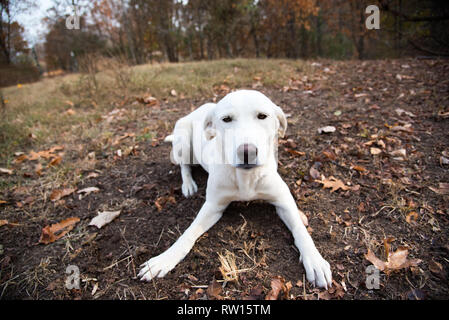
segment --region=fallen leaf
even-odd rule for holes
[[[81,220],[77,217],[71,217],[51,226],[47,226],[42,229],[42,233],[40,238],[39,243],[48,244],[54,242],[62,237],[74,228],[74,226]]]
[[[92,178],[96,178],[100,175],[99,174],[95,172],[91,172],[85,177],[88,179]]]
[[[105,225],[108,224],[120,215],[121,211],[117,211],[110,211],[98,212],[97,216],[93,218],[89,224],[89,226],[95,226],[100,229],[101,228]]]
[[[336,131],[336,128],[333,126],[324,126],[326,127],[322,127],[317,130],[319,134],[326,133],[332,133]]]
[[[168,202],[173,203],[171,204],[176,204],[176,199],[172,196],[164,196],[156,199],[155,204],[156,207],[159,212],[161,212],[163,208],[164,205]]]
[[[79,194],[83,193],[87,195],[93,192],[97,192],[101,190],[100,189],[96,187],[87,187],[89,188],[85,188],[78,191],[76,192]]]
[[[400,131],[409,133],[413,132],[413,130],[411,126],[411,124],[406,124],[403,126],[395,126],[391,127],[391,130],[394,131]]]
[[[18,155],[14,161],[14,163],[20,164],[22,162],[28,159],[28,157],[24,154],[20,154],[22,155]]]
[[[433,187],[430,187],[428,188],[438,194],[442,195],[446,195],[449,194],[449,183],[439,183],[439,185],[438,189]]]
[[[305,154],[306,153],[302,152],[292,149],[288,148],[285,148],[285,151],[295,156],[304,156]]]
[[[220,295],[222,291],[222,286],[215,280],[213,280],[210,284],[207,289],[207,295],[218,300],[222,300],[224,298]]]
[[[251,289],[250,293],[249,291],[249,296],[243,297],[243,300],[262,300],[264,299],[263,292],[263,287],[260,285],[257,286]]]
[[[53,158],[50,162],[48,166],[55,166],[60,164],[62,160],[62,157],[61,156],[57,156]]]
[[[387,258],[388,260],[384,261],[376,257],[374,253],[369,249],[367,253],[365,254],[365,258],[369,261],[378,269],[382,271],[388,275],[389,274],[394,271],[418,265],[421,261],[420,259],[407,259],[408,253],[408,249],[404,247],[399,247],[396,251],[392,252],[390,250],[390,242],[394,241],[393,237],[384,240],[384,245]]]
[[[435,274],[441,274],[443,270],[443,265],[433,260],[432,260],[428,263],[429,269],[430,271]]]
[[[285,283],[285,279],[280,276],[277,276],[271,279],[271,288],[270,292],[266,295],[265,300],[277,300],[282,290],[283,291],[284,289],[284,293],[287,289],[284,283]]]
[[[371,147],[370,149],[370,153],[373,155],[377,155],[381,153],[383,151],[380,149],[375,147]]]
[[[417,117],[412,113],[407,111],[400,108],[396,108],[398,109],[395,109],[395,112],[399,115],[397,116],[402,116],[404,114],[410,117]]]
[[[136,98],[137,101],[141,103],[151,107],[151,106],[155,106],[159,105],[159,101],[154,97],[150,95],[147,95],[143,97]]]
[[[13,170],[4,168],[0,168],[0,173],[2,174],[6,174],[11,175],[13,172]]]
[[[320,178],[320,174],[318,170],[313,166],[309,169],[309,174],[314,180],[315,178],[315,180]]]
[[[357,186],[351,187],[346,185],[340,180],[332,176],[328,178],[322,176],[321,180],[315,180],[315,182],[319,182],[319,183],[323,184],[323,188],[332,188],[331,192],[337,191],[337,190],[341,189],[345,191],[348,190],[352,190],[356,191],[357,190]]]
[[[334,152],[325,150],[325,151],[322,152],[324,156],[325,156],[332,161],[334,161],[338,158],[337,157]]]
[[[404,149],[400,149],[390,152],[390,156],[391,155],[395,157],[401,157],[405,159],[406,157],[406,150]]]
[[[359,172],[367,172],[367,169],[361,166],[355,165],[351,167],[353,168],[351,169],[353,169]]]
[[[172,89],[170,92],[171,95],[175,97],[176,95],[177,97],[177,93],[175,89]]]
[[[410,212],[406,215],[406,222],[410,224],[412,221],[412,219],[415,223],[416,222],[418,218],[418,213],[414,211]]]
[[[41,163],[37,163],[34,170],[37,175],[41,176],[42,174],[42,165]]]
[[[445,156],[440,156],[440,165],[448,165],[449,163],[449,158],[443,157]]]
[[[72,188],[68,188],[66,189],[59,189],[53,190],[53,191],[50,196],[50,200],[53,201],[55,201],[60,200],[60,199],[73,193],[76,189]]]

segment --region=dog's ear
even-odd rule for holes
[[[216,131],[214,121],[214,112],[212,109],[207,115],[204,121],[204,126],[203,126],[206,139],[209,140],[213,139],[216,135]]]
[[[274,111],[279,123],[278,130],[278,135],[282,138],[283,138],[287,129],[287,120],[285,115],[281,108],[275,105],[273,105]]]

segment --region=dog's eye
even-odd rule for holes
[[[257,117],[258,119],[262,120],[267,118],[267,115],[262,113],[259,113]]]
[[[232,118],[229,116],[227,116],[223,118],[222,121],[228,123],[232,121]]]

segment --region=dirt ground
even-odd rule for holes
[[[199,187],[198,193],[188,200],[182,196],[180,170],[169,161],[170,146],[161,141],[172,129],[161,125],[153,143],[139,143],[139,150],[121,158],[112,152],[97,155],[96,177],[82,179],[77,188],[96,187],[101,190],[81,198],[76,192],[57,202],[19,188],[11,188],[2,195],[1,218],[17,224],[0,226],[0,294],[2,299],[262,299],[270,293],[275,281],[282,283],[283,292],[278,299],[449,299],[448,190],[438,183],[449,183],[449,165],[443,163],[449,149],[449,84],[448,80],[449,64],[447,60],[410,60],[317,62],[314,79],[294,78],[282,88],[253,86],[263,92],[282,108],[288,117],[287,135],[279,144],[279,172],[286,181],[300,209],[308,215],[310,232],[318,249],[332,267],[334,286],[328,291],[312,288],[304,279],[304,271],[290,233],[277,216],[273,207],[263,202],[233,203],[215,226],[199,239],[187,257],[166,277],[145,283],[136,278],[140,264],[167,249],[191,223],[204,201],[207,173],[197,167],[192,173]],[[408,259],[421,259],[418,265],[380,273],[379,289],[366,289],[366,268],[372,264],[365,258],[368,248],[381,260],[386,260],[384,240],[392,237],[390,252],[402,247],[408,247]],[[210,101],[211,96],[198,100],[181,99],[174,104],[161,103],[160,107],[149,108],[147,118],[139,120],[151,123],[174,122],[195,107]],[[38,243],[43,227],[70,217],[77,217],[81,220],[67,235],[48,245]],[[102,210],[122,210],[119,217],[101,229],[87,225]],[[221,256],[235,260],[239,281],[223,281]],[[81,289],[66,289],[65,284],[68,265],[77,265],[81,274]],[[345,186],[332,192],[317,181],[332,177],[343,182]],[[317,128],[334,125],[336,132],[319,134]],[[119,128],[123,132],[131,132],[138,124],[130,122]],[[33,206],[25,201],[34,195]],[[34,219],[43,213],[46,219]],[[77,156],[68,152],[65,157]],[[219,98],[227,92],[219,92]]]

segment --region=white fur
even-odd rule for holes
[[[206,193],[206,200],[194,221],[179,239],[166,251],[142,264],[139,276],[143,280],[149,281],[155,277],[163,277],[179,263],[189,252],[197,239],[220,219],[223,212],[231,201],[248,201],[258,199],[265,200],[275,206],[278,215],[292,233],[309,281],[318,286],[327,288],[333,282],[329,263],[322,258],[308,233],[295,202],[288,187],[277,172],[277,137],[285,133],[287,122],[283,111],[260,92],[249,90],[241,90],[227,95],[217,104],[205,104],[186,116],[177,121],[173,134],[165,139],[173,144],[171,160],[181,166],[182,183],[182,191],[185,197],[192,196],[197,190],[197,186],[192,177],[190,169],[190,164],[200,164],[209,174]],[[242,143],[253,143],[258,149],[257,166],[250,169],[239,168],[235,150]],[[227,116],[231,116],[233,121],[226,123],[222,120]],[[266,120],[257,118],[260,113],[267,115]]]

